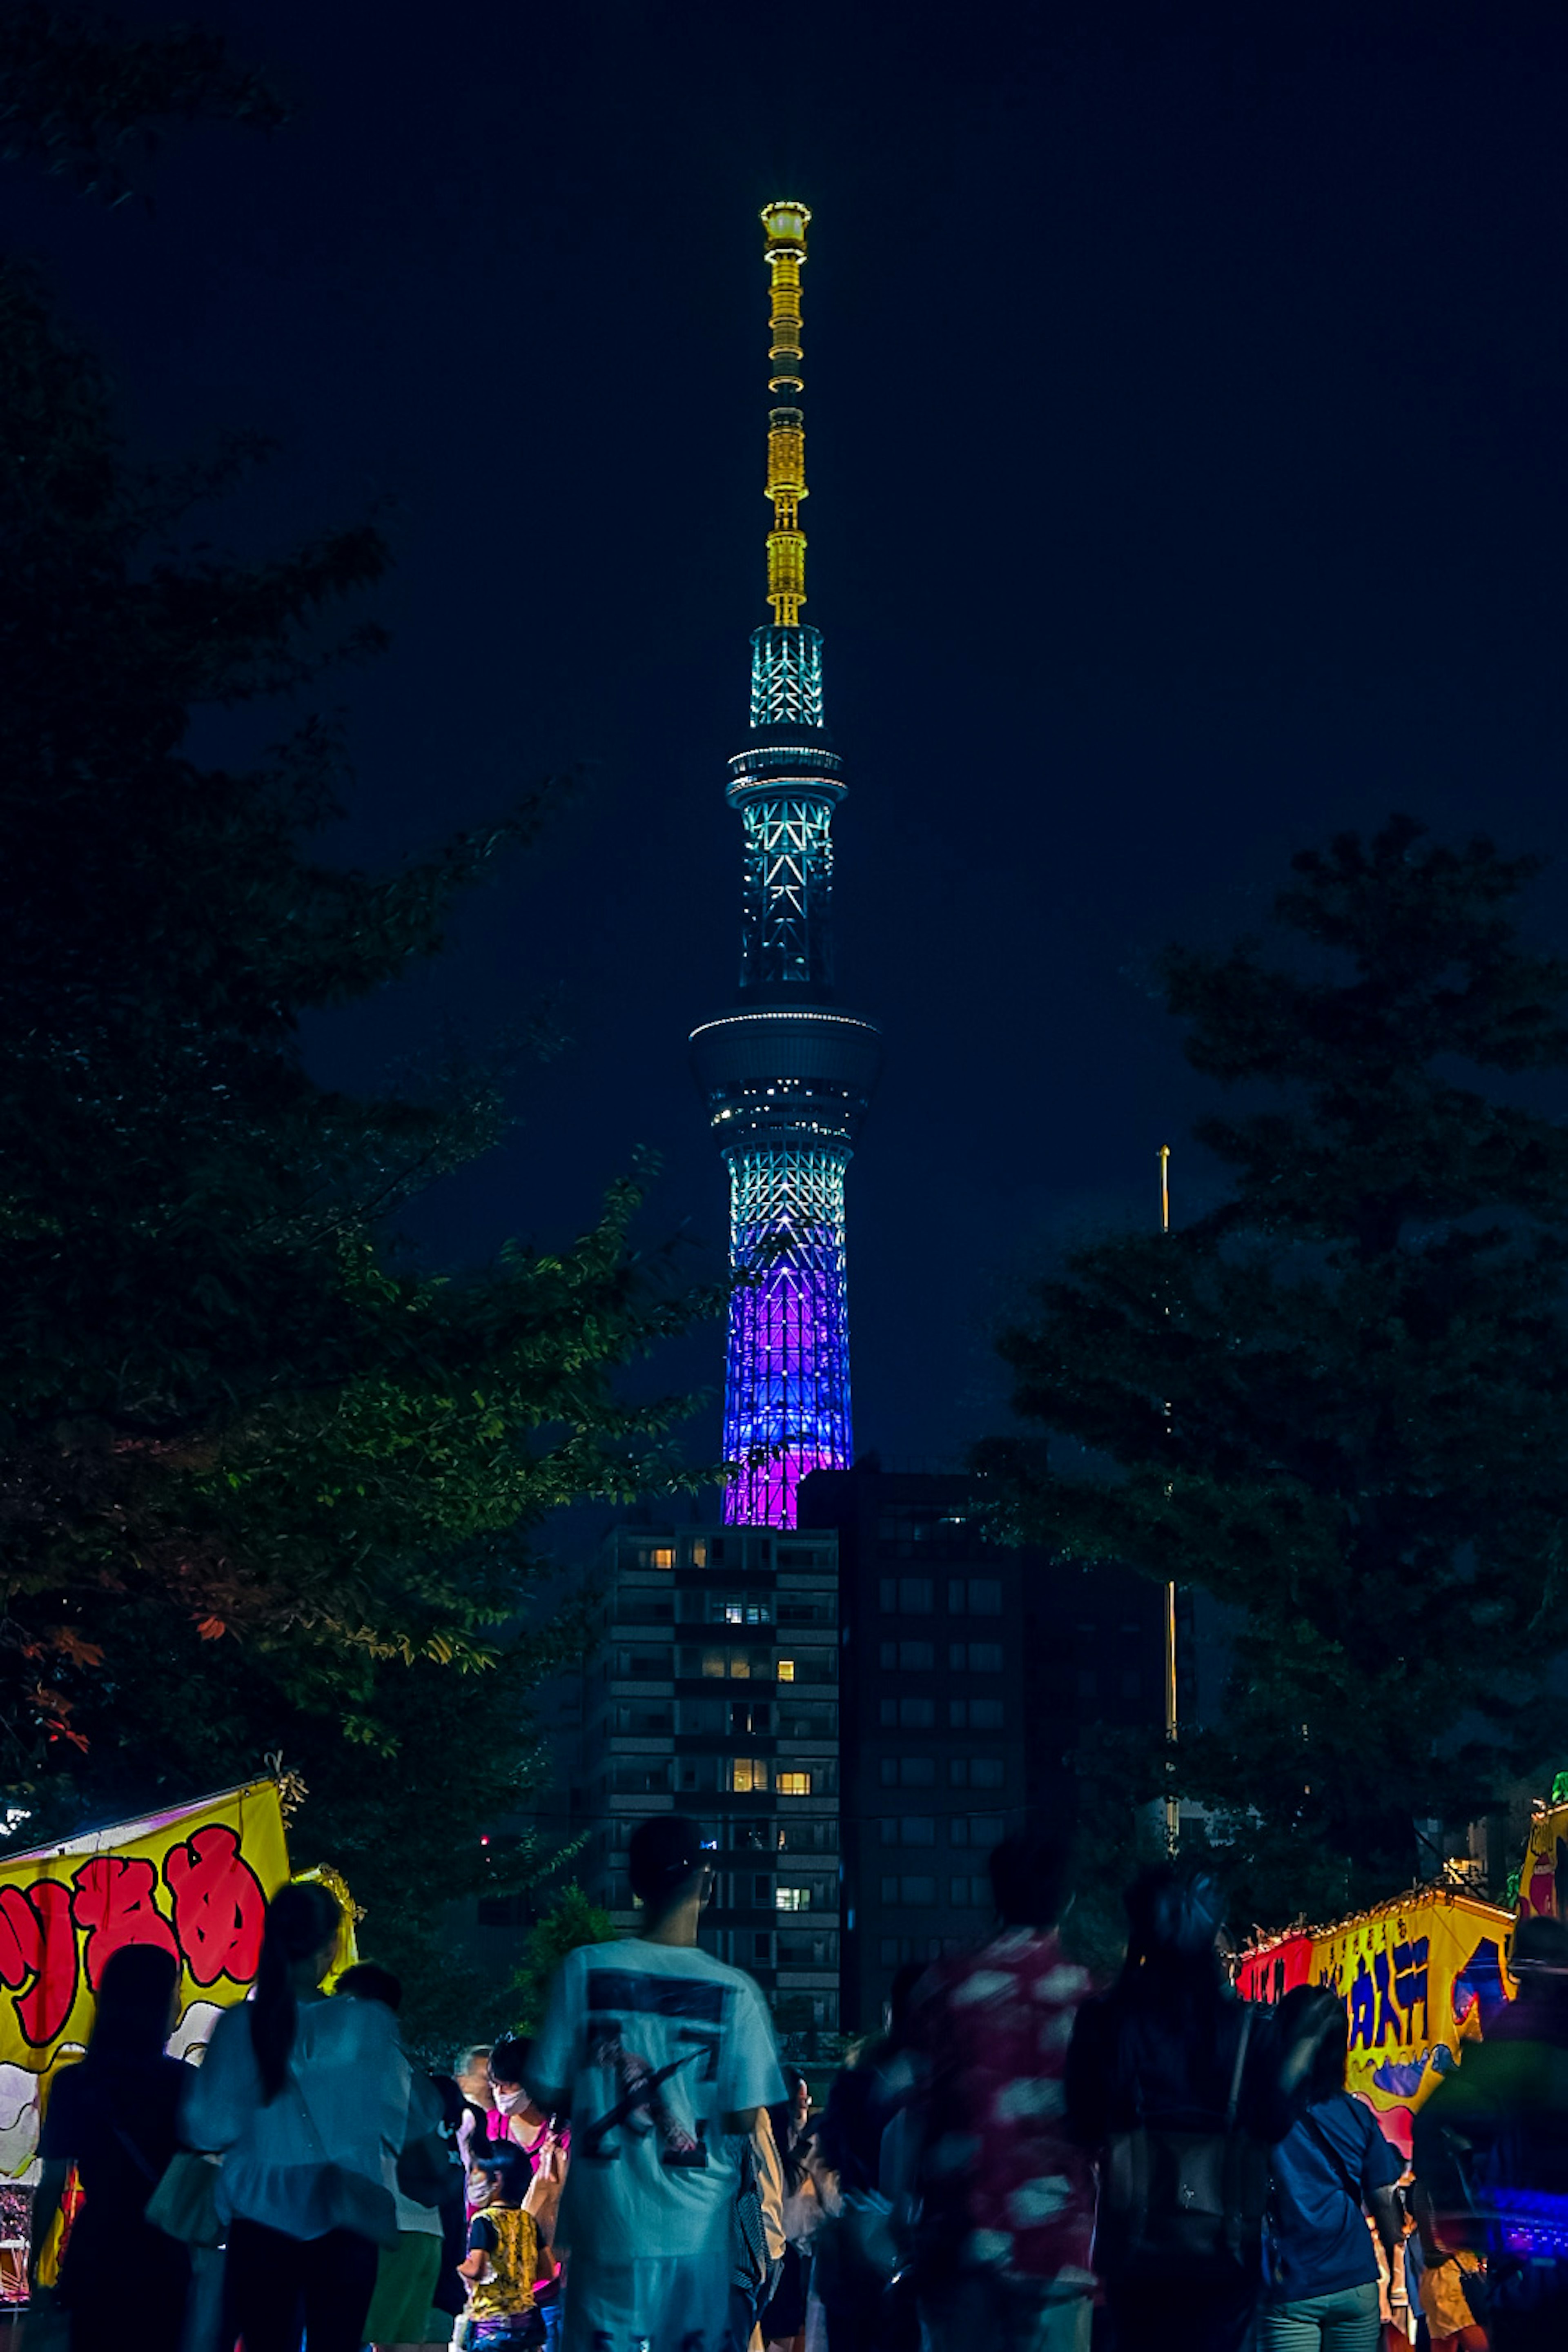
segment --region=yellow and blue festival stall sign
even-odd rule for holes
[[[1454,1888],[1430,1887],[1324,1927],[1291,1932],[1258,1944],[1241,1957],[1237,1987],[1245,1999],[1275,2001],[1296,1984],[1331,1987],[1344,2004],[1349,2031],[1347,2087],[1372,2106],[1385,2135],[1408,2156],[1414,2115],[1458,2061],[1464,2042],[1483,2039],[1511,1996],[1505,1961],[1514,1916]]]
[[[55,2069],[80,2058],[88,2040],[104,1966],[114,1950],[130,1944],[157,1945],[179,1962],[178,2010],[169,2050],[183,2057],[205,2043],[221,2010],[245,1998],[257,1974],[267,1902],[290,1874],[278,1783],[268,1778],[175,1809],[0,1860],[0,2178],[15,2179],[30,2167],[37,2147],[42,2110]]]

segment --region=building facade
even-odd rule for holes
[[[584,1670],[577,1772],[589,1843],[579,1871],[584,1888],[630,1933],[638,1924],[626,1877],[626,1846],[637,1822],[658,1811],[683,1811],[697,1819],[714,1848],[717,1885],[700,1928],[702,1947],[748,1970],[763,1989],[784,2035],[837,2030],[841,1961],[837,1544],[832,1530],[809,1533],[722,1526],[617,1526],[606,1536],[593,1580],[595,1645]]]
[[[836,1535],[839,1568],[843,1939],[841,2016],[846,2032],[875,2029],[898,1968],[975,1942],[994,1921],[986,1863],[992,1846],[1032,1814],[1071,1809],[1073,1748],[1089,1724],[1153,1728],[1163,1722],[1163,1599],[1158,1585],[1127,1569],[1078,1566],[992,1540],[978,1507],[976,1481],[963,1475],[893,1474],[866,1464],[811,1476],[801,1488],[799,1528]]]
[[[731,1181],[731,1265],[742,1277],[731,1300],[723,1446],[739,1470],[725,1496],[725,1518],[735,1525],[794,1526],[798,1480],[817,1465],[846,1466],[853,1457],[846,1250],[845,1175],[879,1073],[881,1038],[875,1024],[840,1005],[834,992],[832,817],[847,789],[825,722],[820,633],[804,622],[805,545],[799,511],[805,496],[800,284],[810,214],[804,205],[782,201],[763,208],[764,257],[772,285],[767,495],[773,511],[766,549],[770,622],[752,632],[749,740],[731,761],[726,797],[742,820],[743,837],[742,947],[736,1003],[700,1023],[690,1036],[693,1066]]]

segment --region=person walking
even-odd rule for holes
[[[433,2340],[426,2330],[435,2305],[442,2257],[444,2235],[439,2194],[429,2202],[409,2196],[399,2180],[394,2184],[396,2238],[379,2251],[374,2285],[364,2324],[365,2339],[379,2352],[412,2352]],[[381,2002],[395,2019],[401,2010],[404,1988],[394,1971],[367,1960],[348,1969],[338,1981],[333,1997]],[[427,2094],[423,2105],[432,2137],[432,2151],[447,2144],[437,2138],[442,2113],[435,2084],[426,2076]],[[450,2191],[461,2205],[463,2177],[455,2163],[451,2169]],[[410,2108],[419,2081],[411,2082]]]
[[[789,2064],[783,2069],[787,2095],[785,2102],[769,2108],[769,2122],[779,2161],[780,2223],[784,2240],[776,2283],[758,2318],[762,2340],[768,2352],[804,2352],[809,2269],[809,2237],[823,2217],[809,2164],[813,2143],[808,2131],[812,2099],[805,2076]]]
[[[921,2315],[938,2352],[1089,2352],[1092,2304],[1093,2184],[1088,2157],[1067,2132],[1064,2084],[1067,2053],[1078,2010],[1091,1990],[1088,1974],[1065,1956],[1057,1932],[1067,1897],[1067,1843],[1042,1827],[1005,1841],[991,1851],[989,1874],[1001,1931],[981,1949],[934,1965],[916,1991],[910,2041],[926,2063],[927,2082],[913,2108],[921,2143],[917,2175],[923,2216],[915,2272]]]
[[[911,2315],[890,2304],[889,2289],[900,2271],[902,2253],[892,2201],[882,2190],[882,2160],[889,2132],[915,2094],[921,2065],[908,2045],[912,1995],[925,1970],[921,1963],[905,1963],[896,1972],[884,2011],[883,2032],[862,2045],[835,2076],[818,2127],[816,2176],[825,2220],[814,2241],[811,2293],[821,2305],[827,2352],[905,2352]]]
[[[1349,2023],[1341,2010],[1321,2042],[1306,2080],[1304,2111],[1272,2153],[1269,2242],[1272,2275],[1266,2281],[1259,2326],[1259,2352],[1376,2352],[1381,2339],[1379,2267],[1366,2220],[1373,2220],[1392,2271],[1404,2227],[1395,2192],[1404,2160],[1382,2132],[1370,2110],[1344,2089]],[[1288,2041],[1313,2015],[1321,1996],[1303,1985],[1284,1995],[1277,2012],[1279,2033]]]
[[[37,2261],[47,2244],[71,2167],[75,2166],[84,2198],[70,2232],[53,2302],[68,2315],[70,2352],[178,2352],[192,2271],[188,2248],[145,2220],[145,2206],[178,2145],[179,2102],[190,2071],[163,2049],[174,2024],[180,1965],[172,1954],[153,1946],[128,1946],[112,1952],[103,1969],[88,2051],[80,2063],[59,2071],[53,2081],[40,2142],[41,2176],[34,2198],[32,2230],[34,2294]]]
[[[268,1906],[255,1995],[218,2019],[205,2060],[185,2090],[181,2129],[191,2147],[223,2153],[216,2191],[219,2215],[227,2221],[225,2341],[252,2352],[360,2352],[381,2249],[396,2241],[396,2157],[407,2134],[411,2078],[391,2010],[379,2000],[323,1998],[321,1988],[332,1965],[341,1916],[336,1899],[319,1883],[282,1886]]]
[[[1262,2287],[1262,2224],[1268,2192],[1267,2149],[1285,2137],[1295,2120],[1312,2059],[1337,2006],[1325,1994],[1292,2037],[1282,2036],[1273,2011],[1234,1997],[1215,1949],[1224,1913],[1220,1885],[1204,1868],[1161,1864],[1144,1870],[1128,1889],[1129,1946],[1121,1974],[1110,1993],[1081,2007],[1072,2032],[1063,2084],[1068,2131],[1100,2168],[1095,2263],[1105,2288],[1115,2352],[1240,2352],[1250,2337]]]
[[[566,2254],[562,2352],[601,2352],[601,2347],[643,2346],[647,2352],[730,2352],[732,2214],[741,2181],[737,2141],[754,2133],[759,2110],[784,2098],[770,2017],[753,1979],[697,1948],[698,1923],[713,1878],[698,1824],[680,1815],[662,1815],[639,1824],[627,1853],[632,1890],[646,1914],[638,1937],[573,1950],[555,1976],[545,2021],[527,2060],[526,2083],[537,2109],[571,2123],[572,2158],[560,2209],[556,2250]]]

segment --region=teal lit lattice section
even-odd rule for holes
[[[759,626],[752,634],[751,723],[752,730],[786,725],[821,730],[824,725],[821,634],[807,625]]]
[[[731,1303],[724,1440],[726,1457],[742,1465],[726,1495],[725,1518],[733,1523],[794,1527],[799,1480],[816,1467],[847,1467],[852,1456],[845,1235],[845,1175],[848,1151],[786,1146],[748,1149],[731,1156],[731,1267],[742,1276]]]
[[[820,795],[783,793],[776,797],[748,799],[742,809],[745,835],[741,979],[742,988],[793,982],[831,987],[832,803]]]

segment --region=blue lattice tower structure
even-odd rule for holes
[[[798,1481],[812,1468],[848,1466],[853,1454],[846,1264],[845,1175],[879,1073],[881,1046],[877,1024],[836,1002],[832,954],[832,817],[847,789],[825,724],[820,632],[804,622],[805,545],[799,508],[806,494],[799,291],[809,211],[783,201],[763,210],[772,292],[768,493],[774,513],[766,550],[770,622],[752,632],[750,740],[731,761],[727,797],[743,824],[742,927],[738,1002],[692,1032],[693,1065],[731,1181],[731,1266],[740,1278],[731,1305],[724,1436],[726,1457],[742,1466],[725,1496],[728,1521],[793,1528]]]

